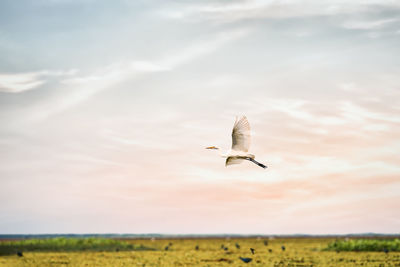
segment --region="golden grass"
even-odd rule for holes
[[[0,266],[91,266],[211,266],[301,266],[400,266],[400,252],[385,253],[381,252],[343,252],[319,251],[334,239],[306,238],[280,239],[268,240],[268,245],[264,246],[264,240],[250,239],[188,239],[166,240],[129,240],[132,244],[153,247],[158,251],[102,252],[67,252],[63,253],[43,252],[25,252],[22,258],[16,255],[0,257]],[[240,256],[253,258],[252,262],[245,264],[239,258]],[[251,255],[250,248],[255,248],[255,254]],[[228,247],[227,251],[221,249],[221,245]],[[282,252],[281,245],[285,246],[286,250]],[[240,244],[240,249],[236,248],[235,243]],[[199,245],[198,251],[194,248]],[[170,248],[166,251],[166,246]]]

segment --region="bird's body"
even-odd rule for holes
[[[226,158],[225,166],[236,164],[240,164],[244,160],[248,160],[254,163],[263,168],[268,168],[264,164],[257,162],[254,155],[249,153],[249,149],[251,141],[250,126],[246,116],[242,116],[237,118],[233,127],[232,134],[232,146],[230,150],[225,154],[221,154],[222,157]],[[209,146],[211,147],[206,147],[206,149],[220,149],[215,146]]]

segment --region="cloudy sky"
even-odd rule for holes
[[[325,234],[366,232],[399,233],[400,224],[400,2],[385,0],[348,1],[268,1],[248,0],[226,1],[219,0],[196,1],[130,1],[50,0],[24,1],[2,0],[0,4],[0,233],[200,233]],[[259,161],[268,165],[266,171],[249,162],[227,167],[216,151],[204,150],[205,146],[214,145],[227,149],[231,146],[231,131],[236,115],[248,116],[253,135],[251,151]]]

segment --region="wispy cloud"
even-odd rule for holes
[[[11,93],[19,93],[35,89],[45,84],[47,80],[45,76],[67,76],[75,74],[78,70],[60,71],[53,71],[45,70],[44,71],[21,73],[15,73],[5,74],[0,73],[0,92]]]
[[[46,104],[40,106],[31,116],[32,121],[45,119],[52,114],[59,112],[78,104],[84,101],[95,94],[106,89],[110,89],[125,81],[133,80],[138,77],[159,72],[171,71],[185,64],[214,52],[226,44],[243,37],[250,31],[246,29],[239,29],[226,32],[208,37],[212,40],[201,40],[184,48],[174,51],[156,61],[135,61],[115,63],[103,68],[100,68],[92,73],[83,76],[77,75],[71,78],[60,80],[64,85],[63,92],[50,101],[46,101]]]
[[[216,22],[228,23],[248,19],[273,19],[296,18],[314,16],[328,16],[357,13],[369,11],[377,6],[386,7],[400,7],[400,5],[392,1],[375,1],[377,0],[358,2],[359,1],[345,2],[338,0],[333,0],[321,2],[311,0],[293,1],[280,1],[282,2],[272,1],[246,0],[248,1],[234,1],[230,2],[212,1],[210,2],[182,4],[181,6],[174,6],[174,9],[165,9],[160,13],[164,16],[174,19],[185,19],[193,21],[200,20],[208,20]]]
[[[350,20],[343,23],[343,27],[347,29],[353,29],[370,30],[379,29],[383,27],[399,20],[398,18],[385,18],[387,19],[369,20],[362,20],[364,21],[356,20]]]
[[[115,82],[122,81],[130,76],[142,75],[143,74],[163,71],[167,71],[170,69],[149,61],[133,61],[128,63],[124,62],[120,62],[111,64],[108,66],[96,70],[92,73],[84,75],[78,75],[72,78],[65,79],[61,80],[61,83],[71,85],[83,85],[93,83],[101,82],[108,86],[109,84],[113,84]],[[99,87],[99,91],[101,90]]]
[[[41,79],[41,73],[25,73],[21,74],[0,74],[0,92],[13,93],[18,93],[34,89],[44,84],[45,80]]]

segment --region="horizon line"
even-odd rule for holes
[[[346,237],[357,236],[361,237],[384,236],[400,236],[400,233],[385,233],[367,232],[362,233],[357,233],[335,234],[307,234],[303,233],[289,234],[239,234],[229,233],[207,234],[198,234],[194,233],[188,234],[176,234],[154,233],[142,233],[138,234],[132,233],[51,233],[29,234],[0,234],[0,239],[12,237],[78,237],[120,237],[153,238],[184,237],[219,237],[223,238],[236,237],[263,238],[286,237]]]

